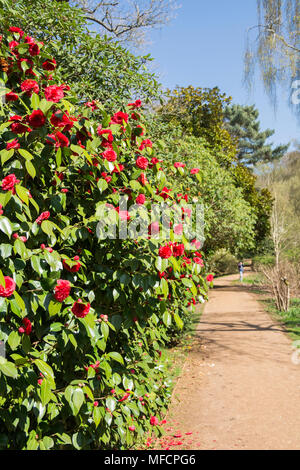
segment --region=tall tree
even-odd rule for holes
[[[245,75],[248,85],[252,81],[255,70],[255,65],[258,64],[265,88],[275,105],[276,103],[276,89],[278,84],[287,84],[290,90],[299,73],[300,55],[300,0],[257,0],[258,18],[258,24],[249,29],[248,42],[245,57]],[[291,95],[295,91],[292,87]],[[298,107],[294,105],[294,110]],[[255,34],[254,38],[251,33]]]
[[[137,45],[139,45],[145,41],[147,31],[152,28],[159,27],[169,22],[178,6],[175,0],[94,0],[75,0],[70,3],[81,8],[87,19],[95,25],[100,33],[116,39]]]
[[[224,110],[231,101],[231,97],[226,96],[226,94],[221,92],[217,86],[211,89],[198,87],[189,86],[187,87],[178,87],[168,93],[168,100],[160,107],[159,112],[164,122],[179,125],[185,134],[194,135],[195,137],[204,139],[204,145],[210,149],[217,152],[219,161],[225,166],[230,166],[235,159],[236,151],[236,146],[228,131],[225,129],[224,120]]]
[[[115,41],[108,40],[98,34],[92,34],[89,28],[89,23],[82,9],[71,5],[71,2],[52,0],[0,0],[0,35],[11,25],[18,26],[37,39],[47,44],[48,50],[55,56],[63,81],[67,82],[81,99],[87,101],[97,99],[107,107],[119,106],[123,102],[137,97],[145,101],[157,98],[159,87],[154,74],[146,69],[151,59],[149,55],[140,57],[133,54]]]
[[[267,143],[268,138],[272,136],[275,131],[270,129],[267,129],[263,131],[260,129],[259,112],[254,105],[250,106],[233,105],[231,106],[227,106],[224,113],[225,125],[230,134],[237,142],[237,157],[239,161],[246,165],[254,165],[259,162],[270,162],[281,159],[288,149],[289,145],[281,145],[274,148],[272,143]]]

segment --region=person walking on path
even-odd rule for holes
[[[240,277],[240,281],[242,284],[243,280],[244,266],[244,265],[242,261],[241,260],[238,264],[239,273]]]

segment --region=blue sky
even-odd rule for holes
[[[164,87],[173,88],[177,85],[184,86],[192,85],[211,88],[217,86],[233,98],[233,103],[246,104],[255,104],[259,111],[262,129],[270,128],[276,131],[271,139],[275,144],[284,143],[300,137],[299,126],[287,103],[288,99],[287,94],[279,93],[278,105],[276,115],[258,76],[250,95],[242,83],[247,29],[257,23],[256,0],[181,0],[181,7],[177,12],[177,16],[171,23],[160,30],[152,31],[150,35],[151,44],[146,45],[143,52],[149,52],[155,58],[154,69],[159,76]]]

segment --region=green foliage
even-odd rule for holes
[[[150,56],[136,57],[117,43],[99,35],[92,33],[83,12],[80,8],[70,6],[69,3],[53,0],[0,0],[0,34],[12,25],[17,26],[47,45],[48,52],[54,55],[59,66],[61,80],[68,83],[79,98],[84,101],[91,101],[95,99],[105,104],[106,108],[111,110],[135,96],[148,101],[157,97],[159,87],[155,75],[147,70],[147,65],[151,60]]]
[[[272,162],[283,157],[287,150],[289,145],[281,145],[272,149],[272,144],[268,144],[266,140],[273,135],[275,131],[270,129],[263,131],[260,130],[260,122],[258,121],[259,111],[253,106],[233,105],[226,107],[224,115],[226,128],[234,140],[236,138],[238,151],[237,157],[240,162],[246,165],[254,165],[260,162]]]
[[[273,197],[267,188],[260,189],[256,187],[256,180],[257,178],[250,169],[240,164],[233,167],[231,170],[236,186],[242,189],[243,197],[250,205],[256,218],[255,231],[255,248],[257,250],[261,243],[270,233],[270,217],[272,210]]]
[[[95,110],[80,105],[75,94],[60,82],[61,75],[45,70],[44,63],[53,59],[47,48],[17,31],[5,32],[0,44],[1,69],[0,74],[1,91],[6,97],[0,108],[0,264],[0,340],[6,342],[6,358],[0,358],[0,442],[3,449],[128,449],[147,432],[160,434],[160,427],[151,425],[150,417],[164,414],[170,395],[170,385],[166,379],[160,359],[160,348],[169,342],[174,332],[183,329],[197,299],[207,299],[208,286],[203,276],[205,269],[194,249],[184,239],[181,254],[175,255],[173,229],[168,242],[173,256],[161,257],[161,240],[147,237],[123,238],[99,237],[104,230],[98,222],[115,222],[118,231],[123,218],[134,217],[133,204],[138,196],[144,195],[146,209],[152,203],[172,205],[179,197],[169,178],[168,162],[157,164],[149,158],[164,155],[160,142],[151,144],[140,135],[145,131],[144,119],[136,103],[111,116],[100,104]],[[125,194],[129,212],[122,211],[118,205],[120,194]],[[143,170],[136,164],[138,154],[148,163]],[[186,209],[184,198],[179,204],[180,215]],[[169,190],[166,198],[162,197],[165,186]]]
[[[217,275],[231,274],[237,272],[237,268],[238,262],[237,258],[225,249],[219,249],[213,254],[209,257],[207,261],[210,271],[215,273]]]
[[[210,89],[190,86],[188,87],[179,87],[168,94],[168,101],[163,105],[159,111],[165,122],[171,123],[175,126],[180,125],[183,131],[183,135],[187,133],[196,137],[205,139],[204,144],[207,148],[217,153],[219,162],[223,165],[227,167],[235,160],[236,146],[230,135],[224,126],[224,115],[225,107],[230,103],[231,98],[221,93],[217,87]]]
[[[238,187],[230,169],[226,169],[218,162],[222,159],[217,152],[213,152],[206,148],[206,141],[189,135],[182,136],[181,129],[170,124],[161,123],[155,117],[151,124],[151,133],[162,142],[164,159],[173,164],[179,161],[192,168],[196,168],[200,171],[194,175],[184,173],[184,179],[179,169],[173,169],[170,175],[174,187],[180,192],[188,195],[189,202],[196,201],[203,204],[205,224],[204,228],[205,240],[203,250],[208,254],[225,247],[232,253],[237,253],[253,249],[255,236],[254,229],[256,218],[250,203],[246,201],[242,189]]]

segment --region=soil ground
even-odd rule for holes
[[[264,449],[268,450],[285,449],[300,449],[300,365],[295,365],[292,361],[292,342],[281,325],[277,323],[264,311],[256,296],[247,285],[231,284],[238,276],[234,275],[217,279],[197,329],[194,344],[188,355],[181,375],[174,390],[171,405],[167,416],[166,433],[156,448],[171,449]]]

